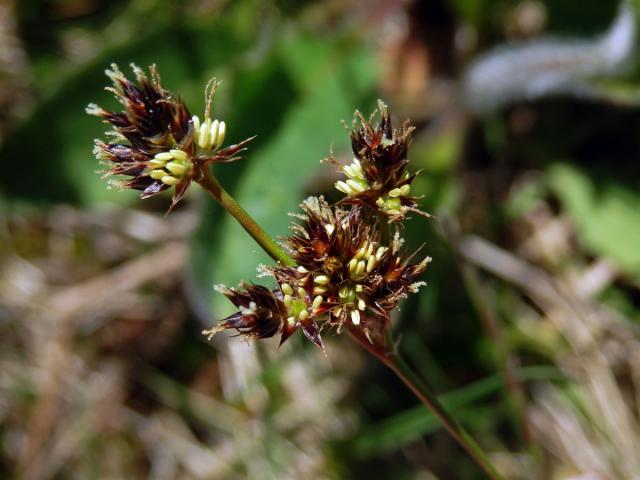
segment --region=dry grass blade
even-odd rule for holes
[[[589,291],[597,292],[600,288],[585,287],[576,292],[571,288],[586,282],[571,283],[553,278],[542,270],[478,237],[470,236],[462,239],[458,246],[460,254],[467,260],[516,286],[537,305],[543,314],[540,320],[551,324],[562,336],[570,347],[570,352],[559,352],[555,361],[573,377],[582,395],[582,404],[586,412],[584,416],[577,415],[577,411],[562,407],[547,393],[538,396],[538,432],[546,437],[547,445],[554,446],[554,455],[561,449],[580,472],[599,472],[607,478],[632,478],[640,474],[640,427],[637,417],[627,399],[622,386],[615,376],[618,366],[604,348],[614,343],[620,349],[631,352],[640,347],[640,337],[636,328],[622,319],[620,315],[598,304],[586,295]],[[596,273],[604,271],[604,278],[611,278],[612,270],[605,265],[595,265]],[[540,412],[545,412],[548,421],[543,421]],[[573,449],[569,454],[567,448]]]

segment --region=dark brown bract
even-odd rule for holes
[[[296,330],[300,329],[308,339],[324,350],[318,327],[314,319],[317,314],[313,312],[317,306],[303,290],[293,291],[292,286],[282,283],[277,290],[273,291],[261,285],[242,283],[239,289],[222,286],[216,287],[240,310],[225,319],[213,329],[203,332],[210,337],[225,329],[234,329],[244,336],[255,339],[270,338],[281,332],[280,344],[284,343]]]
[[[212,335],[218,331],[226,329],[235,329],[240,333],[251,338],[259,339],[272,337],[282,330],[286,317],[286,308],[280,299],[269,289],[260,285],[242,283],[240,289],[218,286],[217,289],[227,297],[240,311],[226,318],[213,330],[208,333]]]

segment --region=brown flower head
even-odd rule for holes
[[[315,315],[329,314],[329,324],[340,328],[347,322],[362,327],[366,334],[386,328],[390,313],[407,294],[416,291],[423,284],[415,280],[424,271],[430,258],[414,264],[400,255],[401,240],[397,234],[390,245],[384,245],[360,207],[347,211],[339,207],[330,208],[323,198],[310,197],[301,204],[304,223],[292,225],[293,234],[286,238],[285,246],[299,267],[276,266],[270,269],[279,284],[286,284],[301,291],[316,304]]]
[[[160,78],[155,66],[150,67],[150,78],[137,66],[131,65],[137,81],[131,82],[114,63],[106,73],[114,85],[107,88],[124,107],[121,112],[110,112],[94,104],[87,106],[87,113],[101,117],[114,128],[107,133],[109,140],[95,140],[94,153],[99,160],[104,161],[110,166],[105,176],[122,175],[132,177],[124,182],[116,182],[119,186],[142,191],[141,197],[146,198],[175,186],[171,209],[183,197],[193,179],[197,179],[201,167],[212,162],[228,162],[237,159],[236,155],[250,139],[221,150],[226,132],[226,124],[217,120],[211,121],[209,116],[211,100],[218,83],[214,81],[209,82],[205,91],[206,106],[205,119],[202,123],[196,115],[192,117],[184,103],[170,92],[162,87]]]
[[[388,218],[389,223],[403,221],[408,212],[412,211],[428,217],[429,215],[417,208],[416,197],[410,195],[411,185],[417,175],[407,172],[409,142],[415,127],[406,126],[393,130],[390,116],[385,104],[379,100],[378,108],[367,121],[357,110],[354,118],[351,139],[354,161],[348,165],[342,165],[331,155],[329,159],[348,178],[336,182],[335,187],[348,196],[341,202],[357,205],[365,205]],[[374,126],[372,120],[378,112],[381,120]]]
[[[235,329],[241,334],[250,338],[259,339],[272,337],[279,333],[281,334],[280,344],[284,343],[296,330],[300,329],[306,337],[320,348],[324,350],[318,327],[314,319],[317,314],[313,311],[319,306],[302,290],[294,292],[291,286],[285,283],[280,285],[277,290],[272,291],[263,286],[243,283],[240,289],[230,288],[222,286],[216,287],[240,310],[223,320],[220,324],[204,333],[211,336],[225,329]]]

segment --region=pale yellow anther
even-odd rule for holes
[[[192,118],[192,122],[194,130],[194,135],[195,133],[196,139],[198,137],[201,123],[199,117],[195,115]]]
[[[306,296],[306,292],[303,287],[298,287],[297,293],[299,298],[305,298]]]
[[[314,278],[314,283],[321,285],[325,285],[329,284],[330,280],[330,279],[328,276],[324,275],[319,275]]]
[[[352,166],[348,165],[346,166],[344,166],[343,169],[344,173],[349,177],[353,178],[357,176],[352,168]]]
[[[411,188],[409,184],[405,184],[400,187],[400,191],[402,196],[407,196],[410,194],[410,190]]]
[[[366,263],[364,260],[360,260],[362,261],[359,261],[357,266],[355,272],[356,275],[360,275],[365,272],[366,268]]]
[[[169,175],[165,175],[159,180],[163,183],[170,186],[174,186],[179,183],[180,180],[177,178]]]
[[[172,162],[167,163],[165,167],[166,169],[174,175],[178,177],[182,176],[185,172],[187,167],[185,165],[175,161],[170,161]]]
[[[369,256],[368,259],[366,267],[366,271],[369,273],[371,273],[375,267],[377,260],[375,256]]]
[[[382,246],[377,249],[375,256],[377,260],[380,260],[384,254],[385,254],[388,249],[387,247]]]
[[[362,247],[357,250],[353,258],[358,259],[364,256],[368,248],[369,244],[368,240],[367,242],[366,240]]]
[[[226,135],[226,123],[222,120],[219,125],[218,133],[216,141],[216,145],[217,147],[221,146],[224,142]]]
[[[287,322],[290,326],[294,326],[296,322],[296,321],[295,317],[292,316],[287,318]]]
[[[306,320],[309,316],[309,312],[306,310],[302,310],[298,315],[299,320],[302,321]]]
[[[312,308],[315,309],[319,308],[323,300],[323,297],[319,295],[315,297],[312,304]]]
[[[200,128],[198,138],[198,146],[203,149],[208,148],[209,144],[210,132],[210,119],[207,119],[204,124]]]
[[[315,286],[313,290],[313,294],[316,295],[321,295],[327,292],[327,288],[323,286]]]
[[[305,267],[301,266],[300,265],[297,269],[298,272],[303,273],[308,273],[308,271]]]
[[[354,257],[349,261],[348,266],[349,270],[351,274],[354,274],[356,270],[358,262],[358,259]]]
[[[400,188],[395,188],[388,192],[389,197],[395,198],[400,196],[402,193]]]
[[[352,310],[351,313],[351,319],[353,324],[357,326],[358,325],[360,324],[360,314],[358,310]]]
[[[188,157],[187,153],[181,150],[177,149],[172,149],[168,152],[171,153],[174,159],[182,162],[186,162],[188,158]]]
[[[370,257],[373,252],[374,247],[373,243],[369,243],[366,251],[364,257],[366,258]]]
[[[169,152],[162,152],[157,154],[153,157],[157,160],[162,161],[168,161],[173,159],[174,158],[172,154]]]
[[[365,180],[362,168],[360,163],[355,157],[353,163],[345,167],[344,168],[346,172],[351,178]]]
[[[149,174],[149,175],[152,179],[159,180],[163,178],[163,177],[167,175],[167,172],[161,169],[157,169],[159,170],[152,170]]]
[[[332,224],[325,224],[324,226],[328,236],[330,237],[333,233],[335,230],[335,226]]]
[[[211,123],[210,130],[210,136],[209,138],[210,148],[214,148],[217,144],[217,140],[219,131],[219,126],[220,122],[216,119]]]
[[[355,287],[355,291],[359,293],[363,291],[364,289],[363,285],[361,284],[357,284]]]
[[[148,167],[154,169],[163,168],[165,165],[167,161],[165,160],[160,160],[155,158],[148,161],[147,164]]]
[[[292,296],[290,295],[284,295],[283,300],[283,302],[288,309],[291,306],[292,302]]]
[[[376,199],[376,204],[379,208],[383,208],[385,206],[385,202],[383,198],[381,197],[380,197]]]
[[[285,295],[291,295],[293,294],[293,290],[291,286],[289,284],[285,283],[283,283],[280,288],[281,288],[282,293]]]
[[[364,311],[366,307],[366,305],[365,301],[361,298],[359,298],[358,301],[358,309],[362,311]]]
[[[338,293],[339,297],[344,298],[345,298],[349,296],[350,290],[349,288],[345,286],[340,288]]]
[[[351,188],[344,182],[342,181],[337,181],[334,185],[336,189],[348,195],[350,195],[352,192]]]
[[[346,179],[346,183],[350,188],[351,190],[357,192],[355,193],[360,193],[366,190],[366,186],[364,185],[359,181],[352,179],[348,179],[347,181]]]

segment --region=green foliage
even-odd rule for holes
[[[578,231],[578,240],[595,255],[611,259],[622,269],[637,281],[640,279],[640,251],[637,246],[640,242],[640,232],[637,227],[640,223],[640,194],[610,179],[602,178],[596,180],[577,168],[566,163],[555,165],[549,172],[549,185],[560,200],[567,214]]]
[[[357,437],[351,440],[356,456],[369,457],[389,452],[415,441],[442,428],[435,416],[421,405],[419,405],[386,419],[360,432]],[[502,375],[496,374],[441,396],[440,400],[447,409],[454,414],[463,422],[472,422],[480,416],[489,415],[500,415],[496,409],[481,405],[482,401],[504,389],[505,383]],[[563,379],[562,374],[552,367],[528,367],[518,371],[518,378],[521,382],[559,380]]]

